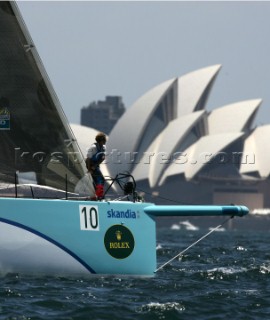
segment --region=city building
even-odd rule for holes
[[[118,96],[106,96],[105,101],[92,102],[88,106],[81,109],[81,125],[93,128],[99,131],[109,134],[119,119],[125,111],[125,106],[122,101],[122,97]]]

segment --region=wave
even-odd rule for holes
[[[208,270],[207,271],[208,275],[210,275],[216,273],[220,273],[228,275],[241,273],[243,272],[247,272],[248,270],[247,268],[243,267],[217,267],[219,268],[215,268]]]
[[[172,311],[173,310],[180,312],[185,310],[185,306],[183,304],[176,302],[169,302],[163,303],[155,302],[151,302],[145,305],[144,305],[137,309],[137,312],[141,313],[156,312]]]
[[[180,230],[183,226],[185,230],[194,231],[200,230],[198,229],[200,228],[191,223],[187,220],[185,221],[181,221],[177,224],[173,224],[170,229],[173,230]]]

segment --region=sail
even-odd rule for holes
[[[50,82],[34,44],[21,16],[16,3],[12,1],[0,1],[0,8],[0,181],[6,183],[13,183],[16,176],[20,182],[29,182],[39,185],[43,185],[72,192],[74,191],[79,181],[85,177],[86,171],[84,160],[75,138],[69,126],[68,122]]]

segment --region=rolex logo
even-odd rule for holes
[[[124,259],[128,257],[133,251],[135,244],[134,238],[133,235],[130,230],[126,227],[122,225],[112,225],[106,232],[104,238],[104,244],[107,251],[111,256],[117,259]]]

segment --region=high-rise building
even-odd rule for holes
[[[81,125],[87,126],[103,132],[109,134],[114,126],[125,111],[125,106],[122,100],[122,97],[118,96],[106,96],[105,101],[91,102],[88,106],[81,109]]]

